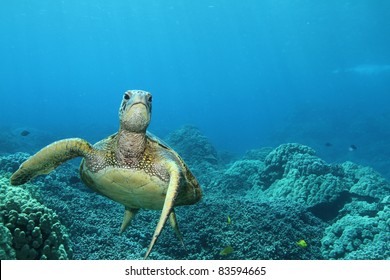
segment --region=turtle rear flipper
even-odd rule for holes
[[[27,182],[36,176],[43,174],[47,174],[66,161],[80,156],[84,157],[92,155],[93,151],[93,147],[85,140],[78,138],[73,138],[69,139],[66,139],[55,142],[45,147],[38,152],[23,163],[21,165],[17,171],[11,176],[10,181],[11,185],[20,185]]]

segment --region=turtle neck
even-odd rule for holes
[[[116,157],[119,162],[128,162],[128,160],[135,159],[142,155],[145,149],[146,143],[146,132],[132,132],[121,129],[118,133],[117,138],[117,146]]]

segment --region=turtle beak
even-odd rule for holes
[[[126,122],[128,126],[133,128],[130,130],[137,131],[145,131],[150,122],[150,113],[147,107],[144,103],[140,102],[137,103],[130,104],[132,105],[126,109],[122,117],[122,122]]]
[[[146,104],[140,102],[138,103],[134,103],[129,107],[127,109],[124,116],[126,119],[133,118],[140,119],[138,118],[146,119],[150,120],[150,116],[149,111],[146,105]]]

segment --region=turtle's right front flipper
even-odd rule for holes
[[[43,174],[47,174],[66,161],[81,156],[81,157],[90,156],[93,154],[93,147],[85,140],[78,138],[73,138],[69,139],[66,139],[55,142],[45,147],[38,152],[23,163],[21,165],[17,171],[11,176],[10,181],[11,185],[22,185],[36,176]]]

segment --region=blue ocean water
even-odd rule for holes
[[[333,161],[350,159],[373,166],[384,174],[389,168],[390,107],[390,2],[384,0],[326,1],[288,0],[233,0],[229,1],[217,0],[120,0],[114,1],[92,0],[36,1],[19,0],[3,2],[0,9],[0,96],[0,126],[12,131],[26,129],[36,134],[49,133],[56,139],[79,136],[94,142],[116,131],[118,126],[117,111],[124,91],[128,89],[143,89],[154,93],[153,116],[150,130],[162,137],[186,124],[197,126],[221,150],[242,153],[249,149],[277,145],[287,142],[297,142],[314,147],[325,159]],[[358,148],[352,153],[347,149],[352,144]]]

